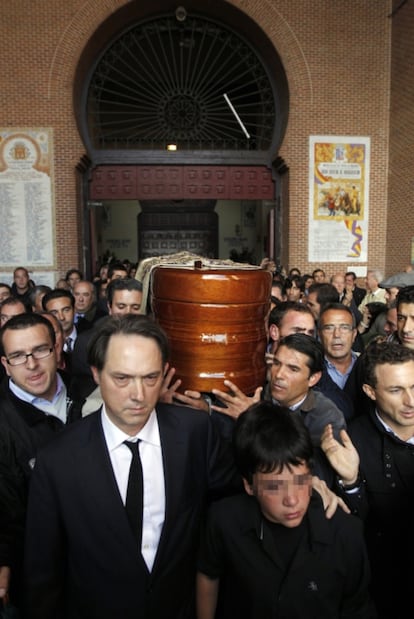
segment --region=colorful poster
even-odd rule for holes
[[[336,136],[310,136],[309,205],[309,261],[318,263],[335,262],[346,262],[365,263],[367,259],[369,196],[369,173],[370,137]]]

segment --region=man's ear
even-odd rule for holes
[[[362,386],[362,388],[364,392],[371,400],[376,401],[376,396],[375,391],[372,386],[365,383]]]
[[[272,341],[277,342],[278,342],[280,338],[279,333],[279,329],[275,324],[271,324],[269,327],[269,336]]]
[[[251,496],[254,496],[255,493],[254,492],[253,486],[244,478],[243,479],[244,488],[247,494]]]
[[[5,369],[7,375],[10,376],[8,365],[7,361],[5,356],[1,356],[1,362]]]
[[[322,372],[320,371],[312,374],[311,375],[309,379],[309,387],[312,387],[318,383],[322,375]]]
[[[100,383],[99,378],[99,374],[98,369],[94,366],[90,366],[93,377],[96,384],[99,385]]]

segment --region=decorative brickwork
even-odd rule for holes
[[[414,60],[414,3],[385,0],[353,0],[347,3],[328,0],[230,0],[222,3],[225,11],[231,6],[239,8],[258,24],[278,51],[288,78],[290,102],[288,126],[279,154],[289,168],[289,203],[282,215],[284,263],[310,272],[316,265],[307,263],[308,173],[308,135],[358,135],[371,137],[370,214],[368,265],[383,268],[387,275],[400,270],[410,261],[411,239],[414,234],[414,210],[411,203],[413,193],[414,115],[414,82],[412,71]],[[76,168],[86,155],[77,124],[74,101],[78,95],[74,79],[82,54],[96,31],[101,28],[101,45],[105,46],[105,19],[117,20],[117,10],[130,11],[131,21],[146,3],[121,0],[68,0],[64,2],[26,2],[15,0],[0,3],[2,76],[0,116],[3,127],[38,126],[52,127],[54,132],[55,176],[54,196],[56,219],[57,270],[62,274],[70,267],[83,267],[82,206]],[[151,5],[151,11],[173,4],[167,0],[155,0]],[[203,7],[203,0],[191,0],[190,5]],[[349,264],[335,263],[334,271],[344,268]],[[390,18],[391,10],[401,4],[401,8]],[[333,270],[332,265],[322,265],[330,274]]]

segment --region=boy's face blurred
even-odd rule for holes
[[[253,475],[253,483],[251,487],[245,479],[244,486],[247,493],[256,497],[263,515],[271,522],[279,524],[289,528],[297,527],[302,521],[308,508],[312,491],[312,477],[307,463],[303,463],[298,466],[284,467],[280,473],[264,473],[258,472]]]

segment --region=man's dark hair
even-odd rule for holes
[[[290,289],[293,285],[294,282],[296,286],[303,294],[305,290],[305,281],[303,277],[299,275],[293,275],[291,276],[286,278],[285,281],[285,286],[286,290]]]
[[[413,303],[414,305],[414,286],[407,286],[400,289],[396,297],[397,301],[397,309],[401,303],[406,303],[410,304]]]
[[[271,284],[271,288],[279,288],[279,289],[283,295],[287,292],[286,291],[284,284],[285,283],[278,279],[273,279]]]
[[[137,280],[129,278],[119,278],[110,282],[107,287],[106,291],[106,295],[107,301],[109,306],[112,306],[114,294],[116,291],[123,290],[134,291],[142,292],[143,287],[141,282]]]
[[[12,289],[10,285],[6,283],[2,282],[0,282],[0,288],[7,288],[9,291],[11,296],[12,292]]]
[[[377,386],[377,381],[376,370],[377,366],[386,364],[393,365],[399,365],[410,361],[414,361],[414,350],[393,342],[384,342],[372,341],[366,348],[361,357],[363,382],[374,388]]]
[[[339,302],[339,294],[336,288],[332,284],[328,283],[313,283],[308,289],[308,294],[312,293],[316,293],[316,297],[317,303],[321,306],[321,310],[324,305],[328,303]]]
[[[15,276],[16,272],[20,270],[24,271],[28,278],[29,276],[29,272],[27,268],[22,266],[17,266],[13,271],[13,277]]]
[[[79,269],[73,268],[67,271],[65,275],[65,280],[68,281],[70,276],[74,274],[78,275],[81,280],[83,279],[83,274]]]
[[[91,339],[88,346],[88,364],[95,367],[100,371],[104,368],[108,346],[111,337],[116,335],[139,336],[154,340],[161,352],[162,360],[164,364],[169,360],[169,344],[167,335],[164,331],[153,319],[143,315],[135,315],[130,314],[123,316],[111,316],[104,319],[101,326],[96,330]]]
[[[277,306],[272,309],[269,315],[268,323],[269,327],[274,324],[279,328],[285,314],[291,310],[296,312],[311,315],[313,320],[313,315],[309,307],[305,304],[298,301],[286,301],[282,302],[279,302]]]
[[[321,343],[314,338],[303,333],[293,333],[281,339],[276,353],[276,356],[280,349],[284,346],[291,350],[294,350],[303,354],[307,357],[306,365],[307,365],[310,371],[310,375],[314,374],[318,372],[322,372],[324,365],[324,355]]]
[[[22,305],[25,309],[25,311],[28,311],[27,307],[24,302],[20,299],[11,295],[11,296],[7,297],[2,301],[0,303],[0,309],[2,309],[7,306],[11,306]]]
[[[14,316],[5,323],[0,330],[0,350],[2,355],[4,355],[3,339],[5,331],[12,330],[26,329],[38,325],[44,325],[46,326],[50,336],[52,344],[55,345],[56,339],[54,328],[50,322],[43,316],[37,313],[28,312],[26,313]]]
[[[351,271],[348,271],[345,273],[345,277],[349,276],[352,277],[354,282],[356,281],[357,277],[355,272]]]
[[[126,275],[127,278],[128,274],[128,270],[127,268],[122,262],[118,261],[113,261],[108,265],[107,279],[111,279],[113,275],[114,272],[120,270],[124,271]]]
[[[284,284],[281,280],[277,280],[273,279],[272,281],[271,288],[278,288],[280,292],[281,295],[284,296],[286,295],[286,290]],[[271,302],[277,305],[281,305],[279,304],[283,302],[275,296],[271,294]]]
[[[356,329],[356,320],[354,315],[350,307],[346,306],[340,302],[333,302],[325,304],[321,310],[320,315],[318,321],[318,328],[320,328],[321,319],[324,313],[330,310],[337,310],[344,311],[349,314],[352,320],[352,327]]]
[[[53,289],[45,294],[42,300],[42,305],[43,309],[47,311],[47,303],[51,300],[62,298],[67,298],[70,302],[74,309],[75,299],[71,291],[63,289]]]
[[[233,433],[233,446],[236,465],[241,475],[250,485],[256,472],[267,473],[280,473],[285,466],[290,470],[294,467],[304,463],[308,464],[311,472],[313,468],[313,447],[310,435],[301,418],[288,409],[266,401],[262,401],[253,405],[240,415],[236,421]]]
[[[326,276],[325,271],[323,269],[319,268],[318,268],[314,270],[313,270],[312,274],[312,278],[315,278],[315,275],[318,273],[322,273],[325,278]]]

